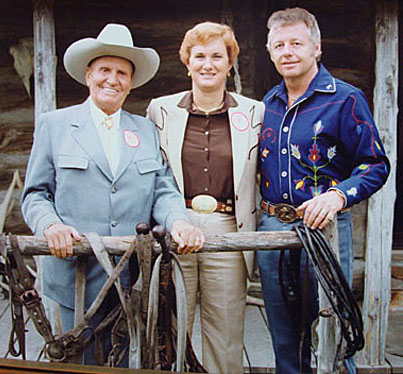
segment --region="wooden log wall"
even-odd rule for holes
[[[243,94],[260,100],[267,90],[280,80],[265,49],[267,34],[266,22],[269,14],[275,10],[291,6],[305,7],[316,15],[322,32],[323,61],[334,75],[363,89],[371,104],[374,79],[374,2],[342,0],[327,2],[316,0],[257,0],[253,1],[229,0],[216,1],[207,0],[202,3],[186,0],[178,1],[170,0],[149,2],[116,0],[113,5],[104,0],[95,1],[57,0],[54,5],[56,34],[57,70],[57,108],[81,102],[87,97],[87,89],[67,76],[62,64],[64,50],[75,40],[86,37],[95,37],[107,22],[122,22],[132,30],[136,46],[153,46],[161,56],[161,66],[155,78],[144,86],[134,90],[128,98],[125,109],[144,115],[150,98],[191,88],[185,69],[178,57],[178,50],[185,31],[198,22],[209,20],[232,23],[241,49],[238,63]],[[21,38],[33,37],[32,12],[32,3],[25,0],[2,0],[0,16],[0,97],[0,165],[2,171],[0,178],[0,195],[11,181],[14,168],[18,168],[23,179],[32,141],[33,125],[33,95],[29,96],[20,77],[13,65],[14,61],[8,49],[19,44]],[[365,242],[366,202],[354,208],[355,240],[356,256],[362,258]],[[6,223],[6,230],[19,234],[30,233],[22,222],[18,204]],[[233,77],[229,81],[230,90],[236,89]]]

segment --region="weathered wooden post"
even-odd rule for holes
[[[35,95],[35,125],[37,122],[38,118],[41,113],[50,111],[56,109],[56,64],[55,31],[53,11],[53,0],[33,0],[33,17],[34,39],[34,79],[35,85],[34,89]]]
[[[364,332],[366,340],[366,345],[360,357],[361,364],[373,367],[385,365],[385,346],[391,287],[391,255],[394,209],[396,193],[395,185],[396,169],[397,114],[398,76],[398,4],[396,0],[383,0],[376,2],[376,62],[375,73],[376,79],[374,93],[374,117],[391,164],[391,174],[385,186],[369,200],[368,209],[368,219],[366,249],[365,289],[363,306]]]
[[[331,304],[320,285],[319,286],[319,322],[317,327],[318,337],[318,352],[317,350],[318,361],[317,374],[323,374],[338,373],[339,371],[333,371],[333,364],[335,359],[340,330],[338,324],[337,318],[333,312]],[[324,233],[337,257],[339,260],[339,244],[337,218],[324,229]]]
[[[53,11],[53,0],[33,0],[33,17],[34,51],[34,83],[35,119],[34,124],[37,125],[38,119],[41,113],[50,111],[56,109],[56,65],[57,61],[55,43],[55,29]],[[57,321],[57,305],[51,300],[44,297],[45,306],[50,317],[52,327],[54,331],[59,331],[60,327]],[[35,260],[37,267],[37,282],[42,285],[42,271],[41,260],[36,258]]]

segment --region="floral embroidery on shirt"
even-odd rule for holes
[[[308,181],[312,181],[313,185],[308,187],[313,197],[321,194],[323,190],[327,190],[319,181],[324,179],[329,181],[329,186],[333,187],[339,183],[338,180],[327,175],[320,174],[320,170],[329,165],[336,154],[336,145],[327,148],[327,161],[321,164],[319,162],[322,158],[321,151],[317,143],[318,135],[322,132],[323,128],[322,121],[320,120],[313,125],[313,131],[314,133],[312,146],[309,150],[308,158],[311,163],[310,165],[303,162],[300,151],[299,146],[294,144],[290,145],[292,156],[297,159],[302,166],[310,171],[310,174],[306,175],[301,179],[295,180],[295,189],[304,191]]]
[[[266,147],[262,150],[261,154],[262,162],[264,162],[264,159],[267,158],[270,152]]]
[[[273,143],[274,143],[276,139],[276,135],[274,130],[270,128],[268,128],[264,130],[260,136],[262,142],[263,141],[268,140],[271,138],[270,142]],[[270,152],[270,150],[266,147],[265,146],[261,152],[261,162],[264,162],[267,157],[269,156]]]
[[[347,194],[352,196],[356,196],[357,192],[357,188],[354,187],[350,188],[348,191],[347,189]]]
[[[267,128],[261,133],[260,138],[261,136],[261,141],[265,141],[267,137],[267,139],[268,141],[271,137],[271,141],[269,142],[274,143],[276,140],[276,135],[275,131],[271,128]]]

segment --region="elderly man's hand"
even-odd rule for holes
[[[298,211],[304,211],[304,216],[303,221],[309,228],[314,229],[318,228],[322,229],[333,220],[339,210],[340,211],[344,206],[344,200],[339,194],[334,191],[329,191],[325,193],[304,202],[304,203],[297,208]]]
[[[52,255],[58,258],[64,258],[69,257],[73,255],[73,239],[77,241],[82,240],[77,230],[73,227],[66,225],[62,223],[55,223],[45,228],[44,235],[47,240],[48,246],[50,251]]]
[[[205,240],[203,232],[197,227],[192,225],[186,221],[182,220],[178,220],[173,223],[171,231],[171,235],[174,240],[178,245],[178,253],[187,254],[198,251],[203,245]]]

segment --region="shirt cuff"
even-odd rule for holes
[[[58,217],[52,214],[47,214],[40,218],[37,223],[36,227],[35,234],[36,235],[44,236],[44,231],[51,225],[57,223],[61,223],[61,222],[58,218]]]
[[[174,210],[176,211],[171,211],[167,218],[166,217],[165,226],[169,233],[171,231],[172,225],[175,221],[179,220],[183,220],[190,223],[190,221],[188,217],[184,211],[182,210]]]
[[[327,192],[333,191],[337,193],[337,195],[341,197],[343,200],[343,208],[345,208],[347,204],[347,199],[344,193],[344,192],[339,189],[333,187],[329,189],[328,188]]]

